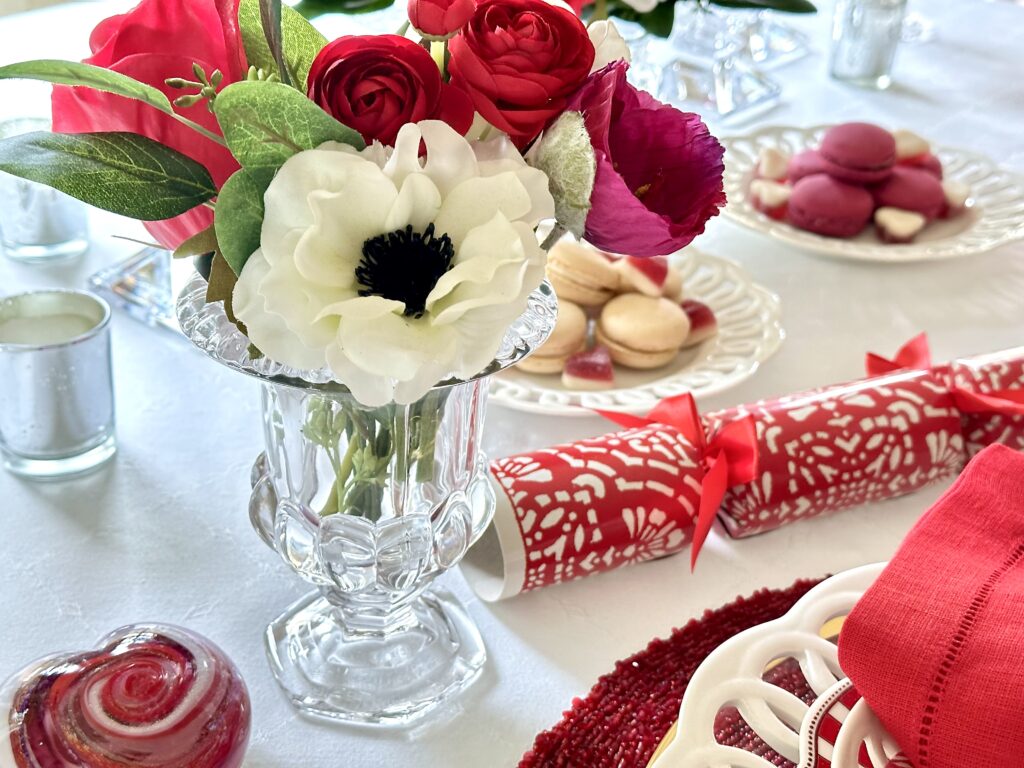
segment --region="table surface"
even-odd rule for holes
[[[118,313],[113,328],[120,452],[112,464],[89,477],[57,484],[36,484],[0,472],[0,560],[8,570],[1,595],[4,619],[0,677],[14,672],[35,657],[58,650],[86,648],[114,627],[147,620],[183,624],[211,637],[236,661],[249,685],[254,707],[254,730],[246,765],[250,768],[333,768],[337,766],[512,766],[530,746],[536,733],[549,726],[614,663],[705,610],[751,591],[889,558],[907,530],[943,489],[799,524],[745,541],[729,541],[718,528],[693,575],[686,557],[671,558],[532,593],[493,606],[476,600],[458,571],[443,579],[465,601],[488,644],[489,660],[481,680],[447,710],[412,731],[383,733],[310,722],[299,717],[276,688],[263,654],[262,629],[307,588],[250,531],[246,511],[249,468],[261,442],[256,384],[215,365],[170,334],[151,330]],[[791,249],[718,219],[699,241],[701,249],[742,263],[757,281],[781,294],[788,337],[779,353],[745,384],[701,403],[703,408],[719,407],[860,377],[866,350],[890,353],[919,331],[928,330],[937,360],[1020,345],[1024,328],[1024,242],[961,261],[901,266],[833,262]],[[939,143],[981,151],[1024,173],[1024,84],[1019,75],[1019,42],[1024,34],[1024,8],[1001,2],[938,0],[910,5],[928,13],[937,27],[934,41],[900,49],[892,89],[878,94],[840,85],[825,76],[829,4],[818,17],[797,22],[811,33],[818,53],[778,71],[786,102],[759,122],[801,124],[862,118],[918,131]],[[128,0],[77,3],[0,19],[0,63],[30,58],[71,58],[85,55],[86,32],[102,17],[129,7]],[[137,224],[97,213],[92,250],[71,265],[25,266],[0,258],[0,294],[53,285],[80,286],[98,268],[130,254],[136,247],[111,235],[143,236]],[[563,420],[518,414],[493,406],[485,444],[492,457],[609,431],[599,419]],[[0,116],[46,111],[46,89],[37,84],[0,82]]]

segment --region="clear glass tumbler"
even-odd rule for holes
[[[85,252],[89,245],[88,236],[87,205],[49,187],[0,172],[0,246],[9,258],[19,261],[32,262],[75,257]],[[20,118],[0,123],[0,138],[8,138],[26,133],[51,130],[49,121],[35,118]]]
[[[85,292],[51,290],[28,293],[0,299],[0,455],[7,470],[35,479],[49,479],[84,473],[112,458],[116,450],[114,400],[111,365],[110,330],[110,308],[101,298]]]
[[[855,85],[882,90],[889,87],[892,81],[891,72],[897,48],[900,43],[907,0],[837,0],[834,11],[830,71],[832,77]]]

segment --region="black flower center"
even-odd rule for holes
[[[450,269],[454,254],[454,247],[448,235],[435,236],[434,225],[430,224],[423,233],[414,232],[411,225],[393,232],[367,239],[362,246],[363,256],[354,273],[361,287],[358,292],[360,296],[378,296],[405,303],[405,316],[420,317],[424,312],[427,298],[441,277]]]

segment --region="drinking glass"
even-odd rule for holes
[[[94,294],[76,291],[49,290],[27,293],[0,299],[0,453],[5,467],[14,473],[36,479],[48,479],[83,473],[99,466],[114,455],[116,447],[110,340],[110,307]]]
[[[830,71],[832,77],[855,85],[882,90],[890,86],[893,61],[901,38],[906,7],[906,0],[837,0],[833,17],[832,44]]]
[[[0,245],[8,257],[20,261],[33,262],[76,257],[88,250],[87,205],[50,187],[0,172]],[[30,132],[50,131],[49,120],[34,118],[20,118],[0,123],[0,140]]]

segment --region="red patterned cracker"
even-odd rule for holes
[[[469,569],[478,592],[487,599],[495,599],[678,552],[690,542],[700,499],[702,474],[697,447],[676,430],[662,425],[651,425],[495,461],[491,469],[499,501],[494,527],[500,540],[500,555],[494,546],[471,550]],[[480,589],[480,570],[489,567],[494,571],[491,587]]]
[[[928,371],[907,371],[779,398],[706,415],[710,435],[731,421],[751,414],[757,425],[759,476],[754,482],[729,488],[721,508],[721,518],[732,536],[743,537],[770,530],[793,521],[910,493],[932,482],[958,474],[966,462],[959,412],[942,378]]]

